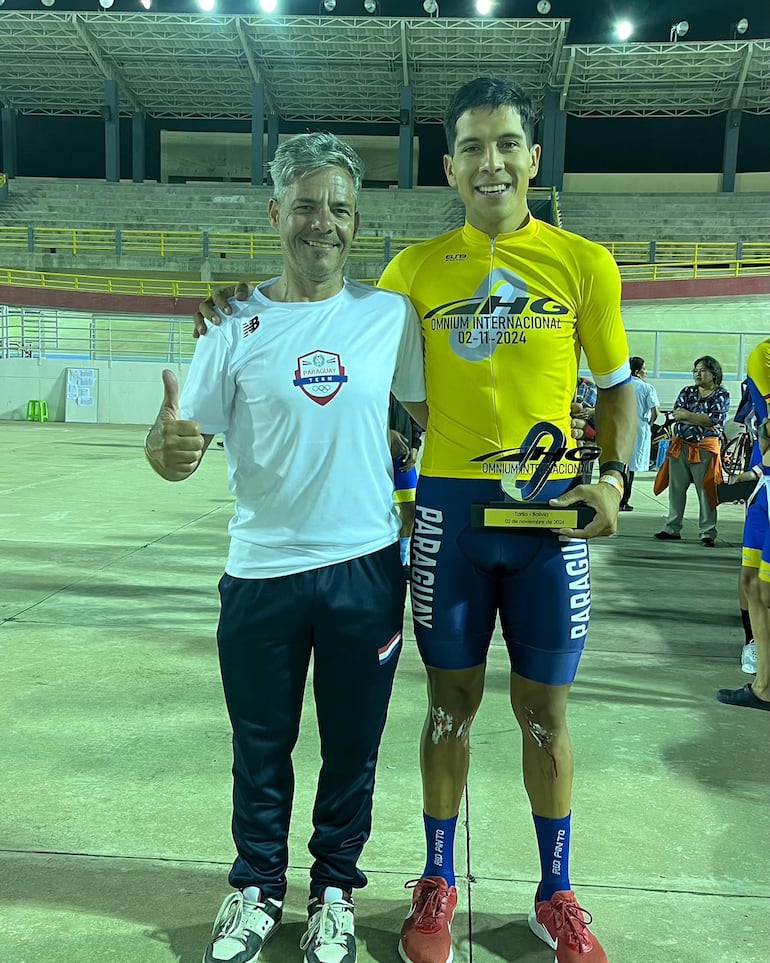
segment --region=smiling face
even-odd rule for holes
[[[287,290],[306,295],[317,293],[322,297],[329,297],[341,289],[343,281],[343,268],[359,224],[354,186],[349,173],[340,167],[328,167],[295,179],[277,199],[271,199],[268,210],[271,223],[280,236],[284,260],[283,275],[287,283]]]
[[[459,117],[455,126],[455,141],[453,153],[444,157],[445,172],[450,186],[456,188],[465,205],[468,222],[492,237],[517,230],[528,217],[527,192],[530,180],[537,174],[540,156],[540,145],[528,146],[520,115],[515,108],[508,106],[492,110],[484,107],[468,110]]]

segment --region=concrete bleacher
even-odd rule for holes
[[[153,182],[109,184],[103,181],[19,177],[11,181],[9,199],[0,205],[0,225],[49,228],[197,231],[237,233],[271,233],[266,211],[272,189],[241,183],[192,183],[172,185]],[[643,194],[561,193],[560,200],[564,228],[600,241],[767,242],[770,237],[770,194]],[[363,189],[361,197],[362,233],[368,236],[431,237],[462,224],[463,210],[457,194],[448,188],[428,187],[409,191],[393,189]]]
[[[560,198],[562,225],[565,229],[598,241],[739,242],[767,242],[770,237],[770,193],[706,194],[637,194],[561,193]]]
[[[224,238],[220,235],[275,235],[266,216],[272,188],[232,182],[113,184],[104,181],[21,177],[11,181],[9,198],[0,205],[0,227],[17,228],[0,246],[0,267],[19,270],[87,273],[137,272],[146,277],[160,273],[211,280],[257,272],[268,276],[275,269],[275,253],[247,251],[250,242]],[[624,194],[566,192],[560,198],[563,228],[601,242],[769,243],[770,237],[770,193]],[[364,189],[360,199],[361,231],[349,269],[352,276],[369,278],[378,276],[384,264],[383,248],[367,245],[366,238],[418,239],[437,235],[463,224],[463,207],[456,192],[448,188],[428,187],[413,190]],[[102,230],[105,237],[72,240],[45,231]],[[129,232],[195,232],[195,237],[161,241],[154,234],[126,237]],[[204,249],[200,231],[219,238]],[[29,250],[28,227],[36,229],[34,250]],[[648,254],[630,251],[628,264],[640,256],[646,263]],[[548,194],[534,203],[550,205]],[[124,232],[119,248],[115,230]],[[536,208],[538,217],[546,217],[548,212]]]
[[[272,189],[241,183],[192,183],[172,185],[151,182],[114,184],[93,180],[70,180],[21,177],[13,180],[8,201],[0,206],[0,225],[62,228],[228,232],[233,233],[273,233],[266,216]],[[413,191],[364,189],[361,196],[362,233],[371,236],[416,237],[433,236],[459,226],[463,220],[463,209],[456,194],[447,188],[419,188]]]

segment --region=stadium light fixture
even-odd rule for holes
[[[322,8],[324,12],[331,14],[336,8],[337,4],[337,0],[322,0],[321,8]]]
[[[367,14],[372,15],[379,12],[379,4],[378,0],[363,0],[363,5],[364,9]]]
[[[215,0],[198,0],[198,4],[201,10],[205,13],[212,12],[215,8]]]
[[[537,6],[537,10],[539,14],[543,15],[547,15],[551,12],[552,6],[550,0],[538,0]]]
[[[736,39],[740,36],[743,36],[747,31],[749,27],[749,23],[748,19],[744,17],[739,20],[735,23],[731,25],[731,39]]]
[[[617,23],[615,27],[615,32],[617,37],[621,42],[625,42],[632,36],[634,29],[633,24],[627,20],[622,20]]]
[[[437,0],[424,0],[423,4],[423,8],[426,13],[430,17],[439,17],[439,6]]]
[[[114,4],[114,0],[99,0],[99,6],[104,10],[109,10]]]
[[[42,5],[46,7],[50,7],[54,6],[55,2],[55,0],[41,0]]]
[[[140,4],[144,9],[149,11],[151,9],[152,5],[152,0],[140,0]]]
[[[262,12],[269,14],[275,12],[277,5],[277,0],[259,0],[259,6]]]
[[[672,25],[670,31],[670,42],[675,42],[684,37],[688,33],[690,26],[689,22],[686,20],[682,20]]]
[[[476,0],[475,6],[477,13],[481,16],[486,16],[490,14],[492,9],[492,4],[491,0]]]

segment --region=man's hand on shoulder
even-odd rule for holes
[[[211,296],[199,304],[198,311],[193,314],[194,328],[193,337],[197,339],[207,333],[207,322],[217,326],[221,323],[221,319],[217,313],[216,308],[226,315],[232,313],[228,301],[232,298],[242,301],[246,301],[254,289],[254,286],[245,281],[241,281],[235,286],[224,287],[215,289]]]
[[[179,386],[175,375],[170,370],[164,370],[162,375],[164,388],[164,398],[156,420],[149,432],[145,441],[145,453],[153,470],[168,481],[183,481],[196,470],[207,446],[198,424],[194,422],[181,420],[179,416]]]

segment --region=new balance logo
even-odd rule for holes
[[[260,322],[257,315],[248,321],[244,322],[242,328],[243,336],[246,337],[257,330],[259,326]]]

